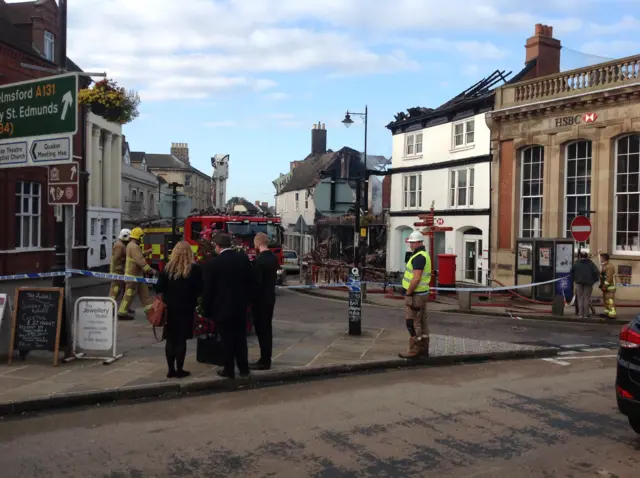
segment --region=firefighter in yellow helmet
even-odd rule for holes
[[[147,264],[145,257],[140,247],[144,233],[141,228],[134,228],[131,233],[129,242],[126,249],[125,276],[134,277],[144,277],[144,273],[151,273],[155,275],[156,271]],[[125,295],[120,305],[118,313],[119,319],[124,320],[133,320],[133,316],[129,315],[129,309],[136,295],[138,296],[146,312],[152,303],[148,290],[148,284],[131,281],[126,281]]]
[[[615,319],[617,315],[615,304],[615,295],[616,291],[615,276],[615,267],[610,262],[610,255],[607,253],[600,253],[601,273],[600,288],[603,292],[604,314],[610,319]]]
[[[110,274],[124,275],[125,270],[126,250],[126,246],[130,239],[131,230],[127,229],[121,229],[119,236],[113,247],[110,268]],[[109,297],[117,301],[124,291],[125,287],[124,281],[116,280],[112,280]]]
[[[402,284],[405,295],[405,312],[406,326],[410,335],[408,352],[399,354],[401,358],[412,358],[427,357],[429,353],[429,332],[427,322],[427,304],[431,274],[431,259],[424,246],[424,235],[419,231],[413,231],[408,239],[411,250],[411,256],[407,262]]]

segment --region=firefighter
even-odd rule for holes
[[[615,278],[615,267],[610,262],[610,255],[607,253],[600,253],[601,270],[600,289],[602,290],[603,294],[604,314],[611,319],[616,319],[615,296],[616,289]]]
[[[144,234],[142,228],[134,228],[130,235],[130,241],[126,248],[125,276],[134,277],[143,277],[145,273],[151,273],[156,276],[156,271],[149,266],[146,261],[140,246]],[[126,285],[124,297],[119,308],[118,315],[120,320],[134,320],[133,316],[129,314],[129,309],[136,295],[138,296],[146,312],[152,303],[152,301],[149,296],[148,285],[145,283],[130,281],[126,281]]]
[[[424,235],[419,231],[413,231],[408,239],[411,250],[411,256],[407,262],[406,267],[402,281],[402,285],[405,293],[405,312],[406,326],[410,336],[408,352],[398,355],[402,358],[414,358],[429,356],[429,334],[427,322],[427,304],[431,271],[431,260],[424,246]]]
[[[118,239],[115,243],[112,250],[112,255],[110,267],[110,274],[124,275],[125,270],[126,250],[126,246],[129,241],[131,233],[131,230],[125,228],[121,230]],[[116,300],[118,300],[126,287],[124,281],[114,280],[111,284],[109,298]]]

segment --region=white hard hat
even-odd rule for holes
[[[132,230],[124,228],[126,229],[122,229],[119,234],[119,239],[127,240],[130,238],[131,234],[131,231]]]
[[[408,242],[424,242],[424,238],[423,234],[419,231],[416,230],[411,233],[408,239]]]

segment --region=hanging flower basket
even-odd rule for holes
[[[139,115],[138,109],[140,102],[139,96],[133,91],[127,91],[121,87],[114,81],[106,79],[96,83],[93,87],[80,90],[78,97],[79,103],[89,106],[93,113],[106,119],[107,121],[122,124],[126,124],[132,121]]]

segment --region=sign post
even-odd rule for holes
[[[78,84],[78,74],[64,74],[40,79],[0,86],[0,168],[29,167],[65,163],[73,160],[72,137],[77,132],[78,116],[77,100]]]
[[[117,307],[114,299],[102,297],[80,297],[75,304],[73,346],[73,356],[65,359],[66,363],[75,359],[85,359],[102,360],[104,365],[111,364],[125,355],[116,353],[117,341]]]
[[[353,267],[350,272],[348,280],[349,292],[349,335],[361,335],[362,298],[362,295],[359,271],[357,267]]]
[[[0,294],[0,357],[4,357],[8,355],[10,338],[11,336],[11,317],[12,313],[10,299],[8,294]]]
[[[70,206],[77,205],[79,202],[78,194],[79,186],[79,172],[80,170],[78,162],[73,162],[66,164],[62,164],[54,166],[49,166],[48,171],[48,179],[47,188],[48,204],[57,206],[61,205]]]

